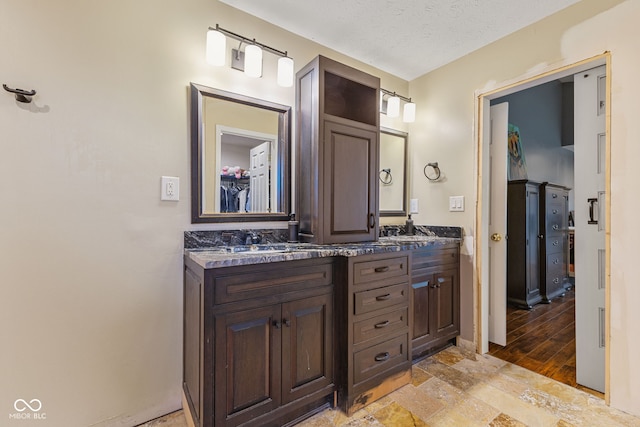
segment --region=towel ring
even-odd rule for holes
[[[423,172],[426,178],[431,181],[436,181],[440,178],[441,174],[441,172],[437,162],[432,162],[434,163],[427,163],[424,168]],[[433,170],[433,173],[429,174],[428,169],[430,166]]]
[[[387,185],[391,184],[393,179],[391,173],[391,169],[389,168],[385,168],[387,169],[382,169],[379,173],[379,178],[382,183]],[[384,178],[383,178],[382,174],[384,173],[386,174]]]

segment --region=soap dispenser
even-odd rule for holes
[[[298,243],[299,223],[295,218],[295,214],[291,212],[290,216],[290,219],[288,223],[288,235],[289,233],[288,242],[291,243]]]
[[[405,226],[405,234],[408,235],[414,235],[415,230],[414,227],[414,223],[411,217],[411,214],[409,214]]]

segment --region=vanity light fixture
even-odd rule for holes
[[[397,117],[399,116],[400,108],[400,98],[394,94],[394,95],[387,99],[387,116],[390,117]]]
[[[389,117],[398,117],[400,114],[400,102],[401,100],[405,102],[403,110],[403,122],[410,123],[415,121],[416,105],[411,99],[382,88],[381,89],[382,94],[381,99],[381,112],[385,114]],[[389,97],[385,100],[385,96]]]
[[[231,66],[236,69],[244,71],[246,75],[253,77],[262,77],[262,72],[263,52],[266,51],[275,55],[280,56],[278,63],[277,81],[278,85],[285,87],[289,87],[293,86],[294,78],[294,64],[293,59],[289,57],[287,51],[281,51],[238,34],[222,28],[217,24],[215,28],[209,27],[207,35],[207,43],[206,52],[207,62],[213,65],[220,66],[225,65],[226,45],[226,36],[240,41],[240,45],[237,49],[233,49],[232,62]],[[240,51],[243,42],[247,45],[244,52]]]

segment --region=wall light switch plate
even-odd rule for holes
[[[179,177],[162,176],[161,181],[161,200],[166,201],[179,201]]]
[[[411,214],[415,214],[419,213],[419,206],[418,199],[410,199],[410,212]]]
[[[450,196],[449,199],[449,211],[454,212],[460,212],[464,211],[464,196]]]

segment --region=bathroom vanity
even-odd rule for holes
[[[339,245],[291,244],[284,243],[196,248],[186,248],[184,260],[184,406],[187,416],[195,426],[240,426],[291,425],[325,408],[337,406],[350,414],[411,381],[412,343],[420,339],[420,349],[434,351],[440,345],[452,342],[458,334],[459,314],[458,254],[460,238],[425,236],[382,237],[378,242]],[[424,336],[416,337],[414,331],[423,329],[425,315],[435,325],[427,345]],[[421,285],[417,289],[429,288],[426,305],[423,291],[416,291],[416,279]],[[420,329],[414,327],[414,318],[419,319]]]
[[[289,107],[191,83],[192,139],[192,222],[250,222],[287,221],[292,210],[299,221],[298,238],[305,243],[288,243],[281,227],[271,230],[185,231],[184,290],[183,406],[188,420],[197,427],[274,426],[292,425],[327,407],[339,407],[349,415],[411,381],[412,361],[454,342],[459,330],[459,248],[461,228],[416,226],[416,236],[400,236],[403,226],[394,226],[391,233],[379,225],[380,79],[320,55],[296,74],[296,207],[292,207],[289,183],[291,112]],[[235,125],[228,111],[240,111],[245,134],[261,134],[272,152],[269,180],[247,190],[272,195],[259,205],[239,202],[220,189],[229,178],[224,157],[216,154],[227,143],[217,137]],[[388,214],[404,216],[406,208],[404,173],[396,173],[400,200]],[[406,134],[386,131],[401,136],[402,152],[406,158]],[[264,129],[255,126],[264,122],[270,124]],[[404,165],[393,170],[405,171]]]

